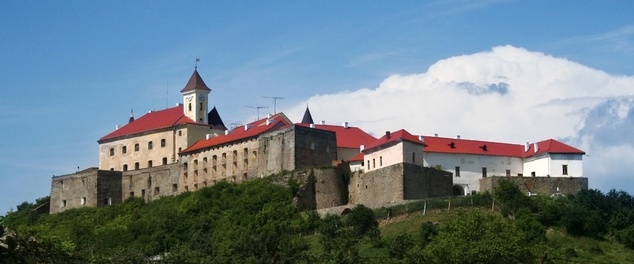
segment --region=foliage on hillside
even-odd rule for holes
[[[566,235],[559,235],[559,229],[578,239],[598,239],[618,241],[628,248],[634,248],[634,199],[627,193],[614,191],[604,194],[596,190],[584,191],[575,196],[563,197],[528,197],[510,182],[503,181],[492,195],[486,194],[470,198],[470,207],[456,209],[445,205],[443,217],[423,216],[416,222],[396,223],[379,228],[377,216],[392,215],[397,209],[382,209],[377,212],[359,204],[343,217],[330,215],[322,219],[314,212],[298,212],[293,205],[291,189],[259,180],[238,184],[220,183],[211,187],[173,197],[166,197],[147,203],[138,198],[132,198],[117,206],[75,209],[53,215],[37,215],[32,210],[39,204],[24,203],[0,221],[9,228],[0,239],[0,263],[51,263],[55,260],[70,263],[149,263],[151,257],[161,256],[163,263],[357,263],[377,262],[400,263],[536,263],[542,258],[551,264],[589,258],[595,253],[610,254],[593,248],[573,247]],[[491,212],[491,204],[486,205],[480,201],[493,201],[498,212]],[[420,210],[419,204],[405,210]]]

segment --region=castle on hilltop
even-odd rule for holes
[[[469,195],[480,191],[491,190],[501,178],[513,180],[529,194],[575,193],[588,187],[587,178],[583,177],[582,162],[583,151],[552,139],[525,145],[432,136],[414,135],[405,130],[387,132],[378,139],[359,128],[345,123],[341,125],[315,124],[308,107],[300,123],[293,123],[282,113],[276,113],[265,118],[231,129],[225,126],[216,107],[208,111],[211,91],[196,69],[181,92],[183,101],[172,108],[150,112],[136,119],[131,115],[127,123],[99,139],[99,166],[70,174],[52,177],[50,207],[51,213],[87,206],[106,206],[119,203],[130,197],[141,197],[147,201],[200,189],[220,181],[239,182],[283,172],[294,172],[306,176],[309,170],[311,177],[304,177],[301,198],[302,208],[317,209],[352,204],[364,204],[371,207],[378,207],[407,200],[437,197]]]

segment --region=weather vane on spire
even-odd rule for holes
[[[200,60],[201,59],[197,58],[195,60],[195,70],[197,70],[197,65]]]

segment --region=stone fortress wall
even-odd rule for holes
[[[74,208],[86,206],[95,207],[99,207],[122,202],[121,189],[121,181],[122,173],[118,171],[107,171],[96,168],[89,168],[76,173],[58,176],[54,176],[52,180],[51,187],[50,213],[55,213]]]
[[[582,177],[521,177],[514,176],[510,177],[494,176],[480,179],[480,192],[489,191],[491,193],[501,180],[506,180],[510,181],[518,186],[522,192],[530,195],[541,194],[549,195],[558,194],[565,194],[563,195],[575,194],[583,190],[588,190],[588,177]]]

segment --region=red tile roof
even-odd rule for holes
[[[359,153],[350,159],[349,162],[361,161],[361,163],[364,159],[364,154],[365,153],[361,152]]]
[[[148,113],[99,139],[98,142],[125,136],[128,136],[158,129],[172,127],[183,124],[207,125],[194,122],[193,120],[185,116],[183,112],[183,106],[180,105],[175,107],[157,111],[153,111]]]
[[[221,135],[207,139],[200,140],[198,141],[188,148],[179,153],[183,154],[209,148],[244,139],[256,137],[264,133],[276,130],[291,125],[290,121],[281,112],[269,118],[270,122],[267,126],[267,118],[262,119],[245,125],[248,129],[245,130],[243,126],[238,127],[229,132],[227,135]]]
[[[585,154],[585,152],[555,140],[551,139],[538,142],[538,150],[536,154],[534,148],[534,144],[529,144],[528,151],[524,151],[525,145],[485,141],[449,138],[430,136],[425,136],[424,139],[426,146],[424,152],[446,153],[465,154],[499,156],[507,156],[511,157],[524,158],[543,153]]]
[[[424,142],[420,141],[419,137],[413,135],[403,129],[393,132],[387,132],[384,136],[368,145],[365,147],[364,151],[378,147],[392,142],[396,142],[400,140],[407,141],[424,146],[425,144]]]
[[[541,141],[537,143],[538,146],[537,153],[534,153],[534,144],[530,144],[527,152],[525,152],[525,157],[526,157],[543,153],[560,154],[579,154],[583,155],[586,153],[583,151],[578,149],[558,141],[553,139],[549,139],[547,140]]]
[[[325,125],[315,124],[315,128],[323,130],[331,131],[336,133],[337,147],[340,148],[353,148],[358,149],[362,145],[366,146],[377,140],[376,138],[370,135],[364,131],[357,127],[348,126],[348,127],[332,125]],[[295,124],[301,126],[308,127],[311,125],[307,124],[299,123],[301,124]]]
[[[195,70],[189,80],[185,87],[180,91],[182,93],[188,91],[200,90],[211,91],[204,82],[201,77],[198,73],[197,70]]]
[[[424,149],[425,152],[447,153],[464,154],[499,156],[522,157],[524,147],[523,145],[473,140],[450,138],[428,136],[424,136],[424,140],[427,145]]]

